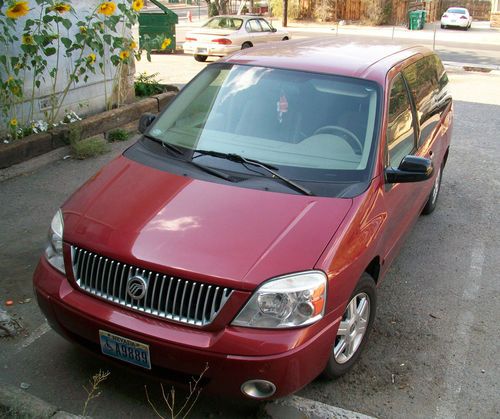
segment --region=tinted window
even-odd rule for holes
[[[418,144],[419,146],[431,135],[434,128],[440,120],[438,114],[435,104],[435,96],[438,89],[438,77],[435,56],[431,55],[423,58],[407,67],[402,71],[407,82],[415,103],[417,112],[417,116],[420,126],[420,134]]]
[[[415,147],[415,142],[411,106],[407,90],[402,76],[399,74],[393,81],[390,94],[388,116],[387,131],[386,135],[388,151],[388,160],[391,167],[397,168],[404,157],[412,152]]]
[[[466,14],[466,13],[465,9],[451,8],[446,11],[450,13],[461,14]]]

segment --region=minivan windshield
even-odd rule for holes
[[[216,64],[208,67],[186,86],[165,112],[156,121],[148,133],[156,138],[185,150],[186,154],[197,161],[215,168],[227,168],[228,162],[206,154],[198,155],[195,150],[207,150],[228,154],[234,154],[271,165],[282,175],[297,180],[307,182],[365,182],[371,174],[374,146],[378,123],[378,85],[373,82],[359,79],[307,72],[240,65]],[[241,164],[239,168],[233,164],[230,169],[247,173],[248,169]]]

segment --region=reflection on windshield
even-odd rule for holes
[[[280,172],[296,179],[311,180],[326,180],[345,175],[347,180],[363,180],[369,173],[374,146],[378,112],[378,89],[375,84],[364,80],[287,70],[222,64],[210,66],[182,91],[166,112],[155,123],[150,132],[163,140],[182,148],[210,150],[222,153],[232,153],[279,167]],[[221,168],[228,164],[208,156],[203,156],[204,164]]]

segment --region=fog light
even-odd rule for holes
[[[261,399],[271,397],[276,391],[276,386],[271,382],[264,380],[250,380],[246,382],[241,386],[241,391],[246,395],[252,398]]]

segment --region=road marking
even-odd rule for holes
[[[41,337],[50,330],[50,326],[48,324],[46,320],[38,327],[38,328],[34,330],[32,334],[26,339],[25,339],[17,350],[16,352],[20,352],[28,347]]]
[[[449,354],[448,363],[444,380],[445,392],[438,402],[436,408],[436,413],[435,417],[441,419],[455,419],[457,412],[457,404],[462,389],[462,385],[466,363],[470,345],[470,335],[474,322],[474,314],[468,310],[462,310],[457,319],[458,324]],[[478,297],[485,258],[485,247],[484,242],[476,241],[471,254],[471,259],[469,269],[469,276],[464,288],[462,296],[464,300],[469,302],[474,300]]]

